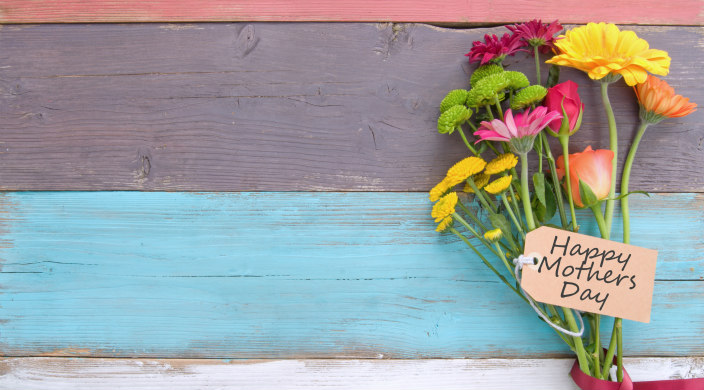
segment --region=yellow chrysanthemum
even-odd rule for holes
[[[484,235],[484,238],[487,240],[491,242],[495,242],[499,241],[502,237],[502,231],[499,229],[488,230]]]
[[[490,175],[488,175],[484,173],[480,173],[475,175],[474,174],[473,180],[478,189],[481,189],[485,187],[488,183],[490,179]],[[469,184],[465,183],[465,185],[463,189],[464,192],[470,193],[474,193],[473,189],[472,188]]]
[[[437,232],[441,232],[445,230],[449,227],[450,227],[453,221],[452,217],[448,216],[441,220],[436,229]]]
[[[464,159],[452,166],[447,173],[446,178],[452,186],[456,185],[464,181],[471,176],[482,171],[486,165],[486,162],[481,158],[472,156]]]
[[[438,203],[435,203],[432,210],[431,215],[435,220],[435,222],[439,222],[447,217],[452,215],[455,211],[455,207],[458,201],[458,197],[456,192],[451,192],[439,199]]]
[[[506,153],[498,156],[488,163],[485,168],[484,173],[491,175],[497,174],[503,172],[512,168],[516,166],[518,161],[518,157],[511,153]]]
[[[506,190],[511,185],[512,175],[507,175],[495,180],[486,186],[484,190],[492,194],[499,194]]]
[[[545,62],[565,66],[572,67],[586,72],[591,79],[598,80],[603,78],[610,74],[623,76],[625,82],[630,86],[645,82],[648,72],[663,76],[668,74],[671,60],[667,52],[649,48],[648,42],[640,38],[632,31],[621,31],[615,24],[599,23],[589,23],[585,26],[575,28],[558,37],[554,44],[559,50],[559,54]]]
[[[429,198],[431,202],[435,202],[453,187],[445,177],[443,180],[430,190],[429,194]]]

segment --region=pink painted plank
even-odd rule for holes
[[[145,0],[45,0],[41,1],[11,0],[0,0],[0,23],[91,22],[153,22],[229,21],[364,21],[426,22],[447,23],[503,23],[541,18],[545,20],[558,19],[565,23],[582,23],[590,21],[605,21],[624,24],[699,25],[704,24],[703,2],[699,0],[625,0],[621,1],[605,0],[586,1],[582,0],[447,0],[440,2],[433,0],[326,0]]]

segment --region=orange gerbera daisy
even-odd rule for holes
[[[651,75],[649,75],[644,83],[639,84],[634,87],[637,98],[643,111],[640,116],[647,115],[644,119],[650,121],[659,121],[665,118],[682,117],[688,115],[696,110],[697,104],[688,101],[689,99],[675,93],[674,89],[665,81]]]
[[[632,31],[621,31],[615,24],[599,23],[592,23],[567,31],[564,36],[559,36],[554,45],[559,49],[559,54],[545,62],[565,66],[572,67],[586,72],[591,79],[598,80],[602,79],[609,75],[616,76],[621,75],[626,83],[630,86],[645,82],[648,72],[663,76],[668,74],[671,60],[667,52],[649,48],[648,42],[640,38]]]

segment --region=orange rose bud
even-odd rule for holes
[[[641,118],[651,123],[656,123],[665,118],[682,117],[687,115],[695,111],[697,106],[695,103],[690,103],[688,98],[676,94],[673,88],[667,82],[649,74],[646,81],[633,87],[641,107]]]
[[[613,151],[601,149],[595,151],[589,145],[582,153],[569,154],[570,176],[572,195],[576,206],[581,207],[590,207],[607,198],[609,194],[612,174],[612,162],[614,155]],[[591,192],[595,198],[585,204],[580,195],[580,180]],[[558,156],[556,169],[559,180],[565,176],[564,161],[564,156]]]

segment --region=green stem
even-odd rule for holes
[[[499,100],[498,95],[495,95],[494,98],[494,102],[497,112],[499,116],[499,119],[503,121],[504,119],[503,111],[500,104]]]
[[[590,372],[586,354],[583,343],[582,338],[578,336],[573,336],[573,339],[575,347],[575,352],[577,356],[580,368],[584,373],[589,374]],[[579,330],[577,326],[576,322],[572,313],[572,308],[562,308],[567,324],[571,331],[575,332]]]
[[[536,83],[537,85],[541,85],[541,80],[540,63],[538,45],[534,46],[533,45],[535,62],[536,72],[536,78],[537,82]]]
[[[509,275],[513,276],[514,280],[518,279],[514,273],[514,268],[509,265],[508,261],[505,256],[505,255],[499,246],[498,243],[494,243],[494,245],[496,249],[500,254],[500,258],[509,272]]]
[[[479,154],[475,148],[469,143],[463,131],[459,125],[457,128],[457,129],[461,137],[465,144],[472,153],[476,156],[480,155]]]
[[[609,369],[612,365],[613,358],[616,350],[617,344],[617,338],[615,335],[619,333],[622,327],[622,322],[621,318],[615,318],[612,332],[612,336],[610,342],[609,347],[606,354],[604,358],[604,366],[602,372],[602,377],[608,378]]]
[[[530,201],[528,186],[528,168],[527,153],[520,153],[521,163],[521,202],[522,200],[527,226],[527,231],[530,232],[536,228]]]
[[[610,149],[614,155],[612,162],[612,172],[609,198],[606,202],[605,215],[606,226],[610,236],[612,226],[615,203],[616,180],[616,176],[618,157],[618,144],[617,131],[614,113],[608,96],[608,82],[601,82],[601,92],[603,105],[607,116],[609,129]]]
[[[557,171],[555,161],[546,136],[544,131],[539,134],[543,140],[543,144],[545,149],[546,155],[550,169],[551,176],[553,181],[553,187],[557,199],[558,209],[560,216],[561,222],[564,229],[568,227],[567,220],[563,202],[561,186],[557,175]]]
[[[512,285],[508,281],[505,277],[496,270],[481,253],[471,242],[458,231],[450,226],[449,230],[456,235],[461,239],[477,254],[487,267],[491,269],[508,287],[523,299],[527,302],[527,299]]]
[[[493,248],[489,242],[470,225],[457,213],[453,213],[452,215],[454,219],[464,226],[466,229],[484,245],[493,253],[498,257],[501,255],[495,250]]]
[[[600,334],[600,314],[594,314],[594,334],[593,332],[595,349],[593,352],[593,362],[594,376],[599,379],[602,379],[601,374],[600,353],[601,349]]]
[[[512,204],[515,215],[520,216],[520,210],[516,196],[516,192],[515,194],[513,187],[513,183],[509,188],[509,190],[511,194],[511,204]],[[520,224],[520,225],[525,231],[525,224],[524,224],[522,219],[518,217]]]
[[[489,230],[479,219],[474,213],[470,210],[459,200],[458,199],[458,204],[461,209],[485,232]]]
[[[477,127],[470,121],[465,122],[472,128],[473,132],[474,132],[478,131]]]
[[[538,155],[539,161],[538,172],[542,172],[543,170],[543,138],[541,137],[537,137],[536,141],[536,146],[537,146],[536,150]]]
[[[601,210],[601,202],[597,203],[594,206],[590,207],[593,213],[603,239],[609,239],[607,227]]]
[[[496,155],[497,156],[501,154],[496,148],[493,143],[492,141],[484,141],[487,145]]]
[[[489,104],[486,104],[485,107],[489,116],[491,120],[493,120],[495,119],[493,115],[493,113]]]
[[[648,122],[643,122],[642,120],[630,149],[625,162],[622,175],[621,190],[621,194],[627,194],[629,190],[629,182],[631,170],[639,143],[649,124]],[[623,220],[623,243],[630,244],[630,224],[629,211],[628,196],[621,199],[621,205]]]
[[[522,229],[521,225],[518,220],[506,198],[505,193],[501,196],[501,198],[503,203],[510,217],[517,229],[523,239],[525,240],[525,234]]]
[[[619,324],[617,331],[617,381],[622,383],[623,379],[623,360],[622,333],[622,329],[621,318],[616,318]]]
[[[569,204],[572,221],[572,230],[577,232],[578,228],[572,190],[572,186],[570,176],[569,155],[568,146],[569,140],[569,136],[564,135],[560,135],[558,138],[562,148],[564,162],[565,176],[565,180],[567,191],[568,204]]]
[[[474,192],[476,197],[477,197],[487,211],[491,212],[492,214],[496,213],[496,209],[492,202],[488,201],[480,191],[476,185],[472,177],[467,178],[467,182],[470,186]]]

